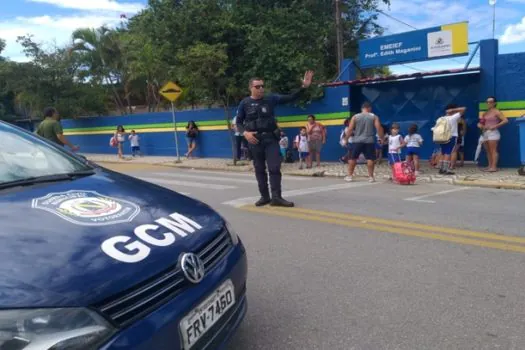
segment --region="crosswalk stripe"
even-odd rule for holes
[[[245,177],[254,178],[255,176],[256,175],[252,172],[248,173],[241,173],[230,171],[214,171],[194,170],[189,170],[186,172],[191,173],[201,174],[205,175],[210,174],[226,176],[231,177]],[[283,180],[304,181],[310,181],[311,177],[302,176],[284,175],[283,176]]]
[[[375,185],[378,183],[358,182],[350,183],[339,184],[317,187],[299,189],[295,190],[291,190],[282,192],[282,196],[285,198],[290,197],[294,197],[330,191],[339,190],[343,190],[373,185]],[[246,197],[244,198],[239,198],[232,200],[222,202],[222,204],[232,206],[238,208],[252,203],[261,197]]]
[[[152,175],[159,176],[182,178],[188,178],[200,180],[209,180],[221,182],[230,182],[241,183],[256,184],[257,182],[255,179],[251,180],[247,179],[235,178],[234,179],[227,177],[205,176],[193,174],[175,173],[155,173]],[[224,175],[229,175],[228,173]]]
[[[235,186],[225,185],[194,182],[174,180],[171,180],[153,177],[138,177],[142,180],[158,184],[173,185],[187,187],[192,187],[210,189],[219,190],[234,189],[238,188]]]

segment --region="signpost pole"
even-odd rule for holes
[[[175,162],[179,163],[181,162],[180,158],[178,142],[177,126],[176,122],[175,109],[174,104],[175,103],[171,102],[172,114],[174,128],[174,132],[176,151],[177,161]]]
[[[180,163],[181,162],[179,150],[176,119],[174,102],[180,97],[182,93],[182,89],[175,83],[170,81],[161,88],[159,92],[162,96],[171,102],[172,116],[173,120],[174,134],[177,158],[176,163]]]

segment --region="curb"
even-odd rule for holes
[[[455,180],[454,183],[455,185],[464,186],[475,187],[490,188],[497,189],[518,190],[525,190],[525,184],[513,183],[506,183],[494,181],[480,180]]]
[[[246,169],[236,168],[236,167],[232,165],[227,168],[218,168],[214,167],[200,166],[196,167],[191,165],[186,165],[173,163],[169,163],[163,162],[165,163],[156,163],[153,165],[175,168],[191,169],[204,170],[214,171],[231,172],[242,172],[249,173],[253,172],[253,169]],[[241,166],[245,168],[245,165]]]
[[[428,176],[424,175],[418,178],[416,183],[426,183],[445,184],[461,186],[515,190],[525,190],[525,184],[515,183],[508,183],[486,180],[471,180],[452,178]],[[142,163],[136,162],[115,160],[103,161],[96,161],[90,160],[96,163],[103,164],[130,164],[159,166],[175,168],[215,171],[219,171],[237,173],[254,173],[253,167],[249,168],[243,168],[249,165],[244,165],[237,167],[232,165],[225,168],[221,168],[201,166],[197,167],[191,165],[177,164],[173,162],[147,163]],[[296,171],[287,172],[283,172],[283,175],[303,177],[317,177],[338,178],[342,178],[345,176],[331,173],[326,174],[326,170],[321,170],[313,173],[304,173]],[[356,178],[367,178],[367,175],[355,175]],[[385,175],[379,175],[378,178],[387,176]]]

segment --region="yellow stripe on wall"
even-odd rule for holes
[[[78,131],[64,132],[65,136],[78,135],[113,135],[115,131],[109,130],[103,130],[99,131]],[[300,121],[298,122],[282,122],[278,123],[281,128],[299,128],[306,125],[306,121]],[[137,133],[149,133],[170,132],[174,132],[174,129],[168,128],[148,128],[144,129],[140,129]],[[345,119],[335,119],[331,120],[321,120],[320,123],[326,126],[342,126]],[[228,129],[226,125],[222,125],[218,126],[205,126],[199,127],[199,130],[204,131],[219,131]],[[185,129],[181,128],[178,128],[177,132],[185,132]]]
[[[505,117],[510,118],[517,118],[521,117],[525,115],[525,110],[500,110],[500,111]],[[484,111],[480,111],[479,114],[480,118],[486,112]]]

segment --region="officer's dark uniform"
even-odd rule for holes
[[[281,159],[279,143],[280,134],[274,112],[275,107],[279,104],[283,104],[296,100],[305,89],[302,88],[295,93],[288,95],[279,95],[275,94],[266,96],[260,99],[255,99],[248,97],[242,100],[238,108],[238,112],[236,123],[238,129],[242,134],[244,131],[257,132],[256,136],[259,141],[257,145],[249,144],[249,148],[253,158],[256,176],[260,193],[262,198],[256,205],[263,205],[270,202],[270,195],[268,187],[268,176],[266,172],[266,162],[268,165],[268,169],[270,180],[272,205],[287,206],[293,206],[293,203],[283,200],[281,196]]]

